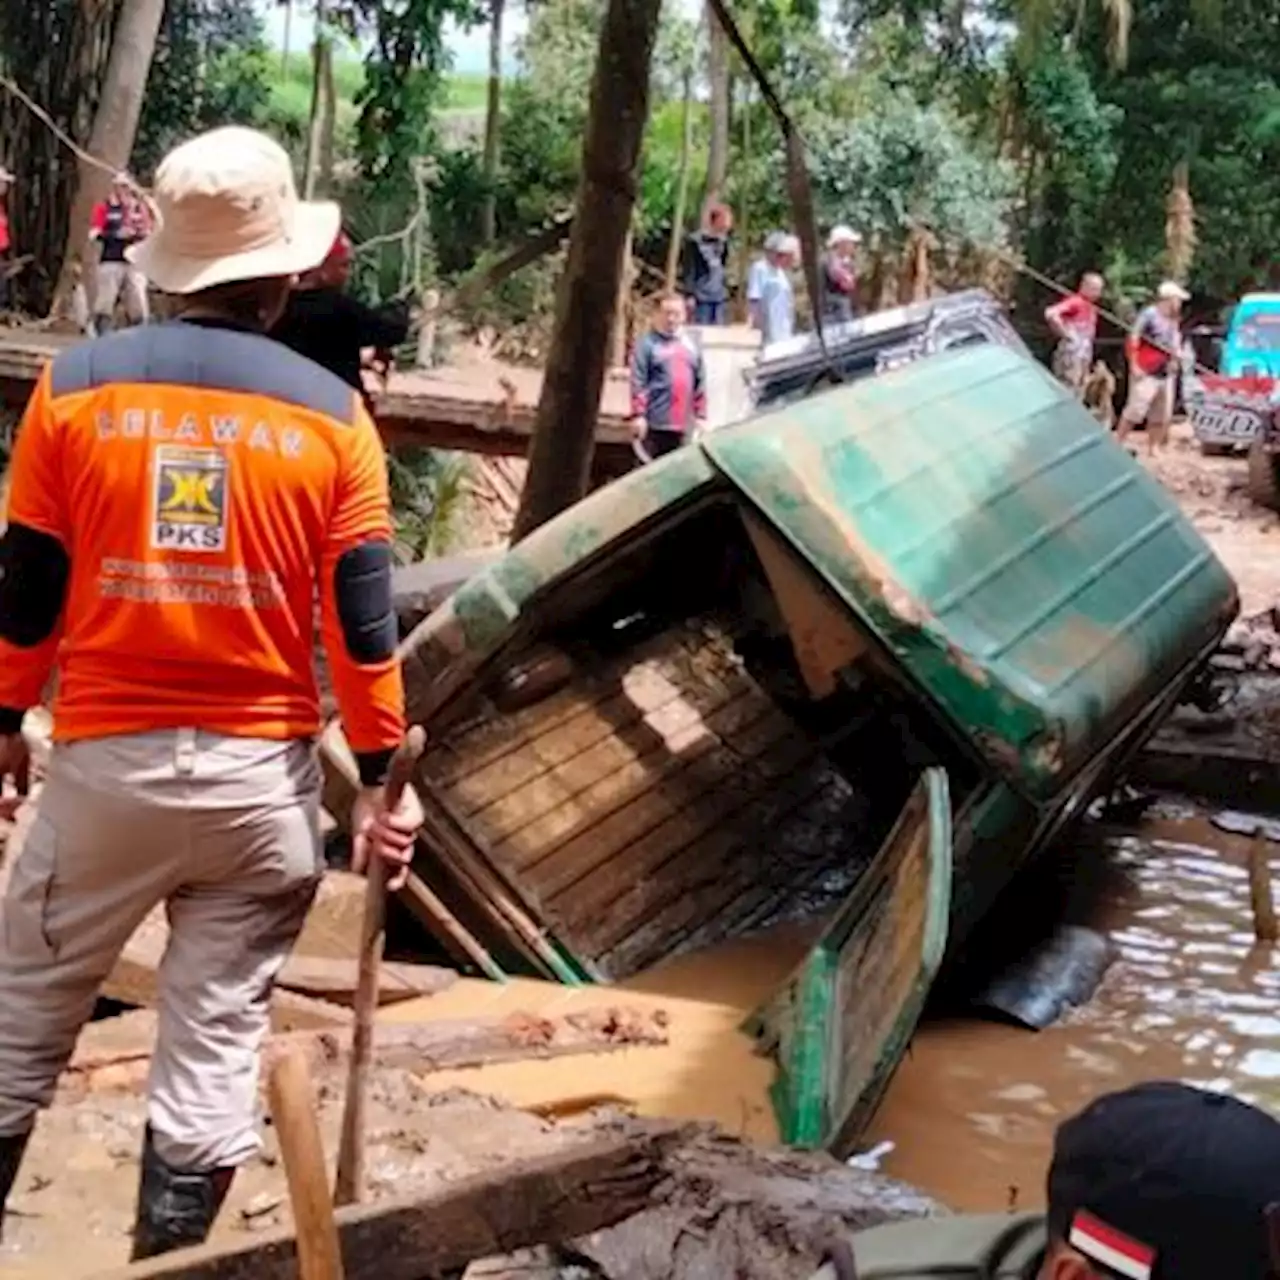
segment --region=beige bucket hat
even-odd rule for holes
[[[127,250],[129,258],[161,292],[184,295],[226,283],[298,274],[318,266],[333,245],[340,228],[340,208],[332,202],[302,202],[298,196],[289,157],[282,147],[262,132],[231,125],[198,136],[170,151],[157,170],[152,196],[157,216],[157,230],[145,241]]]

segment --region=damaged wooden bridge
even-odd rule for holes
[[[461,451],[492,456],[525,456],[532,431],[542,382],[541,372],[488,360],[424,371],[393,373],[384,388],[376,389],[372,396],[378,426],[388,444]],[[31,328],[0,328],[0,402],[12,410],[22,410],[45,363],[61,350],[83,338]],[[626,384],[614,375],[606,384],[597,433],[597,470],[604,476],[621,474],[633,464],[627,420],[628,409]]]

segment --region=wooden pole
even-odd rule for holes
[[[328,1190],[323,1147],[316,1119],[316,1105],[305,1052],[295,1045],[278,1053],[270,1066],[268,1086],[271,1111],[283,1159],[294,1217],[300,1280],[343,1280],[344,1272],[339,1236]]]
[[[366,892],[354,1013],[355,1020],[334,1193],[336,1204],[343,1205],[359,1202],[364,1193],[365,1111],[368,1076],[372,1057],[373,1021],[377,1009],[379,976],[384,939],[386,896],[386,868],[381,859],[371,857],[366,870]],[[416,724],[393,756],[385,788],[387,809],[396,808],[425,748],[425,731]]]
[[[1255,936],[1258,942],[1273,943],[1280,939],[1275,910],[1269,860],[1269,846],[1265,835],[1260,832],[1254,836],[1249,850],[1248,867]]]

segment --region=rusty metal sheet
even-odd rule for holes
[[[1239,606],[1229,574],[1165,491],[1035,362],[1010,349],[987,345],[939,354],[876,378],[831,390],[707,437],[702,450],[842,597],[921,688],[1009,783],[1042,800],[1058,794],[1127,722],[1225,630]]]

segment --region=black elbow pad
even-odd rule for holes
[[[395,654],[398,637],[396,617],[393,606],[391,573],[393,560],[391,544],[379,540],[362,543],[343,554],[336,564],[334,588],[337,613],[348,655],[357,663],[367,665],[384,661]]]
[[[0,537],[0,638],[19,648],[32,648],[49,639],[54,633],[63,609],[70,571],[69,555],[57,538],[19,523],[11,523]]]

